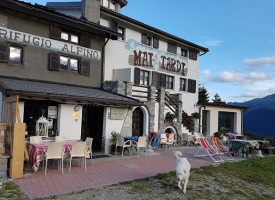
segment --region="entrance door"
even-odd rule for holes
[[[144,117],[143,116],[143,112],[141,108],[137,107],[133,112],[132,123],[132,136],[142,136],[143,134],[143,121]]]
[[[82,117],[83,115],[82,122],[82,128],[81,139],[85,141],[86,137],[90,137],[93,138],[93,144],[92,142],[93,151],[96,151],[101,152],[102,140],[103,119],[103,116],[104,108],[100,106],[86,106],[82,108],[84,109],[83,110]]]

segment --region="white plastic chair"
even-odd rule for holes
[[[30,139],[30,144],[38,144],[42,143],[42,137],[40,136],[31,136]]]
[[[67,137],[65,136],[55,136],[55,142],[62,142],[67,141]]]
[[[160,137],[160,140],[159,145],[166,145],[167,143],[167,137],[165,133],[162,133]]]
[[[89,153],[91,160],[92,158],[92,146],[93,138],[89,137],[87,137],[85,141],[86,142],[87,152],[88,153]]]
[[[144,148],[146,153],[146,158],[147,156],[147,136],[141,136],[139,137],[137,142],[135,141],[131,141],[133,142],[133,146],[136,147],[138,154],[138,159],[139,157],[139,148]]]
[[[47,151],[45,154],[46,155],[45,158],[46,162],[45,171],[45,176],[47,172],[47,163],[49,159],[58,160],[58,161],[61,160],[62,175],[63,173],[63,158],[64,152],[63,143],[57,142],[51,142],[53,143],[49,143]],[[60,166],[59,161],[58,163],[58,169]]]
[[[72,158],[83,158],[84,160],[85,172],[86,170],[86,142],[74,142],[72,148],[72,150],[70,152],[70,162],[69,173],[71,170]]]
[[[125,138],[121,135],[117,135],[117,139],[116,144],[115,152],[117,152],[117,147],[122,147],[122,158],[123,156],[124,148],[131,148],[132,141],[129,141],[129,140],[125,142],[124,139]],[[116,154],[115,155],[116,157]]]
[[[166,143],[166,151],[167,153],[167,148],[170,146],[174,146],[174,150],[175,148],[176,142],[175,135],[176,134],[172,133],[171,134],[170,133]]]

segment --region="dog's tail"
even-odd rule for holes
[[[178,157],[182,156],[182,152],[178,151],[175,151],[174,153],[176,158],[180,158]]]

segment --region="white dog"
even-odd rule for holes
[[[178,151],[176,151],[174,152],[176,159],[176,174],[178,181],[178,186],[181,190],[183,184],[183,193],[186,193],[186,188],[188,183],[190,172],[191,166],[187,159],[179,157],[180,156],[182,156],[182,152]]]

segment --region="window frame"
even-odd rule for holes
[[[153,46],[153,37],[148,35],[149,34],[143,33],[141,33],[141,43],[148,46]],[[145,38],[146,41],[144,41]]]
[[[78,44],[79,46],[80,42],[80,34],[75,33],[65,30],[61,30],[60,34],[60,40],[63,41],[74,44]],[[78,42],[77,43],[72,41],[71,39],[73,34],[73,36],[77,36],[78,40]],[[64,33],[68,34],[68,40],[64,39],[61,37],[62,35],[62,33]]]
[[[184,57],[188,57],[188,51],[185,49],[181,48],[181,56]],[[184,54],[182,53],[185,52]]]
[[[180,91],[186,91],[186,84],[187,86],[186,82],[187,84],[187,79],[185,78],[180,78]],[[184,83],[184,84],[183,85],[183,83]],[[183,88],[183,86],[184,86],[184,87]]]
[[[122,31],[121,35],[122,33],[122,37],[118,36],[118,40],[125,41],[125,27],[119,26],[118,27],[118,32],[119,34],[119,29],[123,30]]]
[[[116,2],[111,0],[105,0],[107,2],[108,6],[105,6],[104,4],[104,0],[103,0],[102,0],[102,4],[100,4],[104,7],[109,9],[113,11],[116,11]],[[114,9],[111,8],[111,2],[114,6]]]
[[[172,89],[173,91],[174,87],[174,76],[166,75],[166,89]]]
[[[72,57],[64,54],[59,54],[59,61],[60,59],[59,66],[59,70],[62,71],[67,71],[77,73],[79,73],[80,69],[80,59],[76,57]],[[68,59],[67,64],[67,69],[65,69],[61,68],[61,57],[64,57]],[[71,67],[71,62],[72,58],[73,60],[77,60],[77,70],[72,70]]]
[[[24,53],[23,54],[24,49],[23,46],[12,44],[7,44],[7,63],[9,63],[19,65],[23,65],[23,59]],[[11,61],[10,58],[10,53],[11,47],[22,50],[20,52],[20,62]]]
[[[144,70],[140,70],[140,78],[139,85],[143,85],[146,86],[150,85],[150,71]],[[145,84],[145,76],[146,78],[145,74],[149,75],[147,77],[147,84]],[[141,78],[142,77],[144,78]]]

